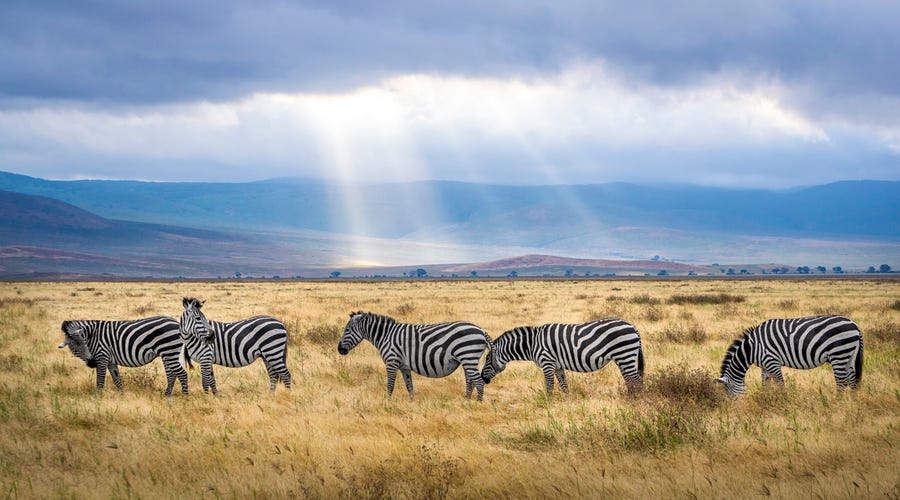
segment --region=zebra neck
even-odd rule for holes
[[[726,359],[722,369],[722,375],[728,375],[733,378],[743,380],[750,366],[754,362],[752,344],[749,340],[749,334],[735,341],[729,349]]]
[[[535,338],[536,330],[531,327],[521,327],[513,330],[506,334],[505,350],[506,358],[511,361],[516,360],[526,361],[534,359],[533,348],[537,342]]]
[[[362,337],[368,340],[380,351],[389,344],[394,335],[389,334],[398,326],[395,324],[388,324],[375,320],[370,323],[362,332]]]

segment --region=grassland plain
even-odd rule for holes
[[[304,282],[248,282],[0,283],[0,496],[5,498],[258,497],[472,498],[553,497],[736,497],[771,496],[796,498],[900,498],[900,280],[660,280]],[[384,313],[406,322],[433,322],[462,319],[481,325],[494,337],[515,325],[581,321],[613,315],[631,321],[642,334],[647,363],[645,392],[630,397],[614,365],[592,374],[569,374],[570,395],[544,395],[541,371],[528,362],[513,363],[486,388],[485,402],[465,401],[462,373],[439,380],[414,376],[416,399],[410,403],[402,386],[387,400],[384,369],[375,349],[366,342],[343,358],[335,347],[349,312],[356,310]],[[216,367],[220,396],[203,394],[198,369],[190,373],[191,395],[163,398],[164,374],[159,360],[145,367],[122,369],[124,391],[95,394],[93,371],[56,345],[61,341],[60,323],[66,319],[125,319],[159,314],[180,316],[182,295],[206,299],[205,311],[210,319],[229,320],[267,313],[283,319],[290,330],[289,363],[296,386],[270,394],[261,362],[240,370]],[[865,341],[865,373],[860,391],[836,392],[829,367],[808,371],[786,370],[787,388],[761,387],[759,368],[750,369],[748,395],[731,401],[712,382],[726,348],[745,328],[770,317],[792,317],[824,313],[850,315],[861,327]]]

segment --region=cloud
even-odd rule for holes
[[[649,84],[634,86],[599,62],[572,66],[551,77],[508,80],[419,74],[396,77],[343,93],[262,93],[230,102],[207,102],[108,109],[88,107],[51,107],[0,112],[0,163],[5,164],[40,156],[38,150],[55,151],[48,158],[65,158],[66,167],[77,176],[116,177],[124,165],[153,168],[142,175],[157,179],[249,180],[289,175],[376,182],[438,178],[507,183],[588,182],[659,180],[707,183],[766,182],[765,174],[790,176],[797,168],[784,159],[804,164],[851,144],[864,134],[852,127],[838,128],[839,140],[833,138],[827,124],[810,121],[782,102],[786,92],[779,84],[762,80],[751,86],[742,75],[720,75],[689,87],[671,87]],[[818,172],[843,178],[820,161]],[[34,165],[50,171],[55,164]]]
[[[247,2],[242,0],[72,3],[9,0],[0,19],[0,166],[45,176],[131,177],[135,168],[151,168],[141,175],[163,178],[242,179],[297,174],[373,179],[434,177],[516,182],[687,179],[707,182],[804,183],[815,177],[811,168],[829,178],[895,178],[900,139],[900,33],[895,29],[900,3],[877,0],[854,2],[800,0],[793,2],[635,1],[489,2]]]

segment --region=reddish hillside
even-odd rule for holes
[[[478,263],[458,265],[442,269],[443,272],[454,273],[477,271],[498,271],[519,270],[550,267],[590,268],[632,271],[658,271],[663,270],[679,272],[709,272],[708,267],[669,261],[650,260],[583,259],[562,257],[547,255],[527,255]]]

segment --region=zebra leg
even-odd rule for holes
[[[291,389],[291,384],[292,378],[290,373],[288,369],[284,366],[280,374],[280,378],[286,389]]]
[[[547,364],[541,366],[545,379],[545,385],[546,391],[548,396],[552,396],[554,384],[555,367]]]
[[[167,383],[166,388],[164,393],[166,397],[171,397],[173,390],[176,378],[180,381],[182,389],[182,394],[187,394],[187,373],[186,371],[179,361],[177,356],[170,356],[162,358],[162,360],[164,369],[166,373]]]
[[[473,386],[477,391],[477,401],[483,401],[484,384],[484,380],[479,373],[477,363],[473,365],[463,365],[466,381],[466,398],[470,399]]]
[[[401,368],[400,370],[403,377],[410,400],[412,402],[414,394],[413,385],[410,369],[405,369]]]
[[[96,361],[96,387],[95,392],[102,392],[105,386],[106,373],[108,366],[108,361],[104,359],[101,359]]]
[[[111,363],[108,367],[110,373],[118,392],[122,393],[122,383],[118,367],[115,363]]]
[[[387,397],[391,398],[393,392],[396,379],[396,372],[398,367],[395,363],[391,362],[386,364],[387,390]]]
[[[833,370],[833,374],[838,390],[842,390],[847,387],[856,389],[855,375],[855,371],[848,359],[846,360],[834,360],[831,364]]]
[[[270,392],[274,392],[278,381],[280,380],[284,383],[286,388],[290,388],[291,384],[291,376],[283,360],[277,358],[271,361],[268,357],[263,357],[264,362],[270,379]]]
[[[565,372],[562,368],[558,368],[555,373],[558,380],[559,386],[563,393],[568,394],[568,387],[565,376]]]
[[[216,382],[215,380],[211,361],[205,362],[201,365],[201,377],[203,382],[204,388],[204,392],[211,390],[213,395],[217,395],[218,393]]]

